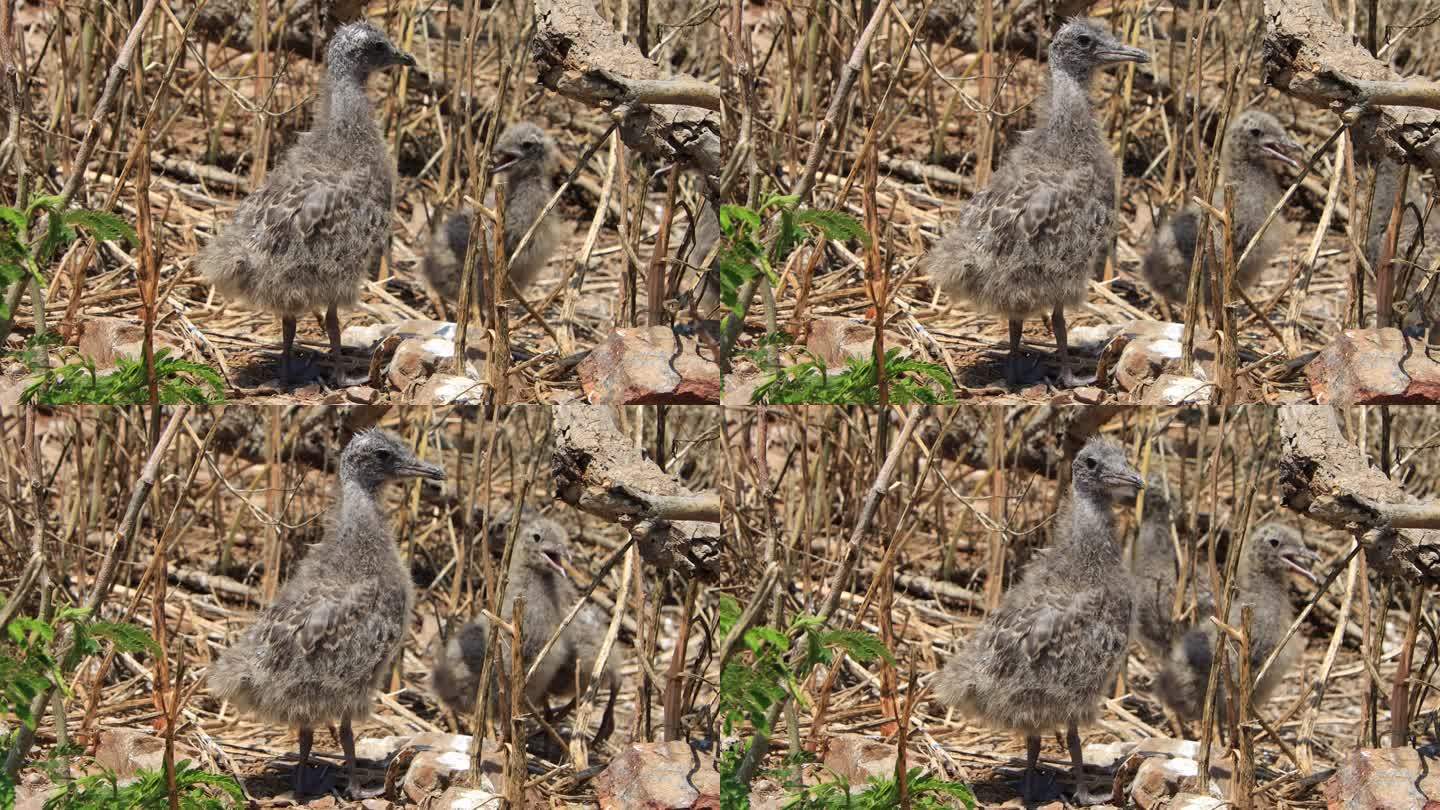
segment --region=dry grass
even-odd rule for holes
[[[936,0],[827,4],[815,15],[807,3],[776,1],[744,6],[746,33],[732,60],[760,76],[754,95],[733,97],[758,167],[736,196],[754,199],[772,190],[805,189],[806,165],[862,30],[875,25],[868,47],[853,53],[859,73],[849,97],[835,110],[835,133],[819,152],[811,204],[847,211],[862,221],[879,223],[875,254],[834,245],[821,257],[799,250],[783,270],[774,294],[777,325],[802,341],[815,318],[838,316],[882,324],[895,333],[885,339],[946,367],[972,398],[1050,402],[1056,394],[1041,387],[1006,393],[1002,380],[1007,341],[1004,322],[948,303],[918,268],[920,259],[977,188],[983,187],[1020,131],[1033,126],[1046,75],[1033,50],[1036,5]],[[1283,212],[1298,232],[1250,294],[1255,312],[1237,297],[1226,336],[1238,349],[1239,381],[1229,402],[1286,402],[1311,398],[1301,367],[1342,329],[1374,322],[1374,280],[1351,245],[1364,244],[1371,172],[1357,167],[1348,137],[1327,146],[1339,123],[1335,115],[1266,89],[1262,75],[1263,3],[1257,0],[1215,4],[1098,3],[1089,8],[1124,38],[1152,53],[1152,64],[1104,71],[1092,93],[1101,125],[1121,168],[1116,240],[1083,308],[1067,314],[1072,328],[1151,319],[1179,321],[1182,312],[1168,313],[1138,274],[1155,223],[1192,198],[1209,199],[1218,160],[1213,140],[1227,109],[1256,105],[1275,114],[1304,146],[1314,165]],[[1384,4],[1378,26],[1383,58],[1396,60],[1404,73],[1432,77],[1440,64],[1434,50],[1414,47],[1433,28],[1432,3]],[[1043,355],[1039,373],[1055,370],[1048,324],[1026,324],[1026,344]],[[757,295],[741,350],[764,331],[765,312]],[[1347,7],[1357,31],[1368,28],[1367,3]],[[1052,13],[1069,14],[1090,4],[1051,4]],[[985,9],[993,9],[993,38],[984,37]],[[1123,390],[1106,393],[1126,402]]]
[[[268,601],[309,544],[320,541],[333,495],[335,457],[327,452],[353,431],[377,424],[394,431],[448,471],[444,485],[406,483],[388,490],[393,528],[416,585],[416,606],[402,657],[369,719],[356,727],[357,739],[457,729],[457,724],[428,689],[430,651],[444,625],[469,619],[491,601],[496,562],[482,552],[483,527],[519,502],[545,511],[570,532],[576,581],[582,589],[629,536],[624,529],[557,503],[547,475],[552,455],[548,410],[517,408],[492,421],[464,411],[230,407],[222,412],[190,415],[160,462],[159,476],[133,543],[123,551],[114,587],[102,611],[106,619],[132,619],[165,645],[168,670],[156,655],[120,656],[102,670],[103,655],[90,658],[73,677],[67,727],[72,740],[89,742],[101,728],[123,727],[162,734],[155,679],[181,687],[175,739],[195,749],[207,770],[237,775],[251,797],[263,803],[288,790],[296,739],[292,730],[253,723],[211,697],[203,683],[207,667]],[[54,605],[77,603],[92,586],[107,544],[116,532],[141,464],[149,454],[145,414],[138,410],[76,408],[60,414],[35,413],[34,442],[44,479],[32,490],[24,419],[0,422],[0,463],[5,467],[0,593],[12,594],[33,541],[41,544],[50,581],[31,593],[22,614],[35,615],[43,588]],[[610,611],[618,600],[625,616],[615,653],[625,655],[624,683],[617,709],[616,732],[579,776],[565,754],[550,750],[530,756],[530,795],[593,803],[591,778],[615,751],[634,741],[660,739],[664,685],[645,676],[668,669],[685,609],[685,582],[643,566],[632,552],[601,581],[593,597]],[[620,424],[669,469],[697,488],[715,488],[719,471],[717,413],[697,408],[627,412]],[[686,715],[714,698],[704,681],[687,679],[677,709]],[[714,646],[698,629],[690,635],[684,666],[702,672]],[[340,762],[338,741],[321,728],[315,751],[331,764]],[[42,721],[37,756],[42,760],[56,740],[52,720]],[[170,576],[148,584],[142,577],[157,552]],[[622,568],[634,562],[634,589],[617,594]],[[657,444],[657,419],[665,419],[665,440]]]
[[[751,602],[761,570],[776,563],[784,586],[775,603],[785,620],[762,610],[761,623],[781,626],[800,612],[820,613],[827,599],[839,606],[831,624],[867,630],[886,641],[899,668],[846,661],[805,681],[796,734],[804,748],[821,751],[834,734],[853,732],[895,743],[903,730],[909,763],[972,784],[986,807],[1017,797],[1024,742],[953,714],[927,696],[930,680],[1047,539],[1074,449],[1096,427],[1124,442],[1141,472],[1164,473],[1181,545],[1199,567],[1224,563],[1231,536],[1272,517],[1301,527],[1308,545],[1323,556],[1316,574],[1339,573],[1298,628],[1306,647],[1303,664],[1259,711],[1280,736],[1277,742],[1248,712],[1239,726],[1253,745],[1255,799],[1280,806],[1314,806],[1318,785],[1352,747],[1383,745],[1389,733],[1388,699],[1411,605],[1411,589],[1367,572],[1363,554],[1346,570],[1352,538],[1290,514],[1278,503],[1276,463],[1280,449],[1272,410],[1247,407],[1226,412],[975,407],[961,406],[924,415],[908,443],[895,447],[912,412],[809,408],[725,413],[736,586],[729,591],[743,605]],[[1428,410],[1410,408],[1383,418],[1379,410],[1355,410],[1345,420],[1378,465],[1383,440],[1390,441],[1390,474],[1418,496],[1434,497],[1440,486],[1434,451],[1440,421]],[[1158,667],[1136,648],[1097,725],[1082,733],[1086,744],[1175,736],[1150,688]],[[1437,665],[1436,614],[1426,601],[1414,661],[1410,724],[1416,742],[1432,741],[1440,698],[1428,684]],[[853,535],[883,458],[898,451],[898,462],[868,529]],[[787,751],[792,721],[783,721],[774,736],[771,766]],[[1291,593],[1298,611],[1317,594],[1317,588],[1296,578]],[[1042,756],[1063,770],[1069,763],[1064,749],[1048,739]],[[1133,542],[1134,508],[1119,510],[1124,543]],[[1323,662],[1349,604],[1335,660]],[[842,574],[846,552],[857,553],[853,576]],[[912,699],[915,710],[906,729],[896,723]],[[1238,739],[1221,714],[1215,725]],[[1228,749],[1218,744],[1211,755],[1217,763]]]
[[[19,158],[0,160],[0,203],[11,204],[18,188],[54,194],[78,171],[85,172],[74,203],[91,208],[112,208],[133,223],[141,220],[137,197],[146,188],[153,225],[140,224],[148,249],[79,243],[49,274],[46,322],[73,343],[84,319],[95,317],[146,318],[138,283],[154,266],[160,293],[153,309],[158,336],[225,372],[231,400],[270,395],[318,404],[325,396],[316,386],[278,393],[274,386],[280,334],[278,320],[214,296],[190,261],[309,120],[321,70],[307,48],[215,42],[190,22],[196,7],[160,9],[142,31],[136,58],[97,134],[99,145],[87,167],[73,165],[107,73],[133,23],[130,5],[21,3],[15,17],[15,42],[27,99],[17,134]],[[409,2],[363,3],[368,17],[417,58],[420,68],[373,79],[370,93],[400,173],[392,244],[377,277],[364,285],[359,309],[342,314],[342,328],[442,315],[419,276],[419,262],[436,216],[480,195],[486,124],[530,119],[543,125],[557,141],[565,177],[583,155],[592,154],[555,209],[571,232],[527,297],[539,319],[512,302],[509,319],[513,372],[510,401],[535,401],[576,389],[575,357],[619,326],[636,325],[645,317],[644,275],[654,249],[665,196],[664,170],[622,146],[605,113],[555,96],[537,85],[526,49],[533,29],[528,2],[508,0],[492,5]],[[678,26],[692,11],[688,3],[648,3],[652,54],[671,69],[711,79],[718,61],[714,22]],[[698,202],[694,179],[684,176],[670,249],[676,251]],[[329,348],[319,318],[301,318],[301,346],[321,354]],[[27,296],[7,347],[34,333],[35,309]],[[279,29],[310,31],[314,24],[307,14]],[[349,353],[355,372],[369,363],[358,347]],[[248,15],[263,4],[229,3]],[[640,17],[633,7],[626,30],[638,30]]]

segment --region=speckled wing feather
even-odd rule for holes
[[[1023,251],[1036,243],[1068,238],[1073,227],[1099,234],[1109,225],[1103,207],[1095,204],[1094,193],[1099,179],[1093,167],[1086,165],[1077,166],[1057,175],[1041,163],[1018,160],[1007,165],[986,190],[976,197],[968,210],[973,213],[977,240],[997,256]]]
[[[986,631],[975,641],[996,655],[996,662],[1006,673],[1025,668],[1037,670],[1045,667],[1047,661],[1064,659],[1075,646],[1077,640],[1088,636],[1097,617],[1108,611],[1103,590],[1087,588],[1069,593],[1052,593],[1046,601],[1030,600],[1011,606],[1002,605],[985,623]],[[1116,654],[1117,648],[1097,650],[1103,653]]]
[[[351,306],[357,301],[360,282],[375,268],[388,240],[393,178],[389,164],[342,163],[334,157],[320,158],[297,146],[278,164],[261,188],[245,200],[232,223],[207,245],[200,258],[201,271],[223,294],[242,298],[263,309],[292,315],[304,313],[320,305]]]
[[[313,250],[334,253],[350,252],[344,243],[353,234],[360,237],[355,243],[382,241],[387,231],[388,208],[383,213],[378,206],[355,205],[357,201],[389,195],[379,193],[390,185],[388,172],[377,172],[369,165],[356,165],[346,168],[288,163],[282,172],[278,170],[259,192],[247,199],[245,208],[254,210],[258,246],[276,255],[298,247],[297,240]]]
[[[285,589],[275,603],[263,611],[242,640],[223,655],[210,679],[219,696],[266,718],[303,725],[332,721],[343,716],[362,717],[368,712],[372,690],[401,645],[406,622],[406,605],[374,581],[366,580],[351,584],[315,588],[302,593]]]
[[[986,189],[977,194],[962,212],[958,224],[937,244],[926,263],[939,286],[983,309],[1017,319],[1048,313],[1056,304],[1071,305],[1083,300],[1095,265],[1110,234],[1114,195],[1096,167],[1087,163],[1061,170],[1018,149]]]
[[[315,589],[304,595],[284,596],[262,614],[257,624],[257,635],[276,658],[344,652],[355,673],[372,672],[385,663],[400,640],[399,630],[404,628],[403,605],[384,605],[382,590],[371,581],[362,581],[344,586]],[[401,613],[399,626],[390,614]]]

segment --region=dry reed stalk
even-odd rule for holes
[[[156,482],[161,461],[176,433],[188,412],[188,406],[182,405],[177,407],[152,449],[130,498],[123,520],[108,544],[91,589],[83,605],[93,616],[108,596],[115,577],[120,555],[128,550],[137,528],[140,514],[148,497]],[[23,724],[14,736],[5,763],[5,774],[14,780],[35,741],[35,729]],[[64,661],[70,653],[76,639],[73,625],[67,625],[54,644],[54,659]],[[31,704],[33,714],[41,714],[48,704],[55,687],[52,683],[37,694]]]

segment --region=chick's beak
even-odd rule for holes
[[[1125,470],[1111,473],[1106,476],[1107,483],[1116,487],[1123,487],[1131,489],[1136,493],[1145,489],[1144,481],[1138,473],[1132,469]]]
[[[491,167],[491,171],[492,175],[501,173],[512,167],[521,158],[518,154],[507,151],[496,151],[495,156],[495,161]]]
[[[416,460],[404,465],[401,469],[402,474],[412,477],[416,477],[439,481],[445,479],[445,471],[437,465],[427,463]]]
[[[562,576],[568,579],[569,575],[560,559],[564,555],[560,553],[552,551],[544,551],[541,555],[549,565],[557,571]]]
[[[1308,579],[1314,584],[1318,584],[1318,578],[1310,568],[1321,559],[1318,553],[1307,549],[1287,551],[1281,558],[1286,565]]]
[[[395,49],[392,56],[394,64],[413,68],[418,65],[415,59],[411,54]]]
[[[1118,45],[1098,50],[1095,55],[1105,64],[1126,62],[1145,63],[1150,62],[1150,55],[1143,49],[1127,46]]]
[[[1266,141],[1261,147],[1267,154],[1291,167],[1296,169],[1300,168],[1300,163],[1291,156],[1303,154],[1302,147],[1291,139]]]

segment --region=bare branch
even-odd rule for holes
[[[709,580],[719,575],[720,533],[720,499],[717,493],[695,493],[649,459],[616,426],[614,414],[608,407],[571,402],[553,408],[555,440],[553,470],[558,498],[575,507],[629,528],[645,561],[660,569],[674,569],[686,576]]]
[[[719,135],[720,90],[694,77],[662,77],[660,66],[627,41],[597,13],[592,3],[572,0],[537,0],[535,4],[536,32],[531,48],[540,83],[564,96],[608,111],[618,124],[622,140],[632,148],[661,161],[675,162],[702,173],[716,183],[723,164]]]
[[[1342,434],[1335,409],[1327,406],[1293,405],[1280,408],[1277,415],[1284,450],[1280,462],[1281,498],[1289,508],[1312,519],[1351,532],[1366,551],[1370,567],[1416,583],[1440,583],[1440,533],[1419,528],[1434,521],[1437,509],[1421,503],[1380,471],[1366,464],[1360,451]]]
[[[1330,16],[1327,5],[1319,0],[1266,0],[1265,9],[1269,22],[1264,48],[1266,82],[1293,96],[1332,109],[1354,122],[1353,133],[1360,144],[1383,150],[1394,157],[1440,170],[1440,113],[1423,108],[1438,106],[1434,86],[1425,94],[1423,85],[1406,85],[1390,67],[1370,54]],[[1431,102],[1417,107],[1418,99]],[[1359,111],[1374,113],[1359,117]]]

